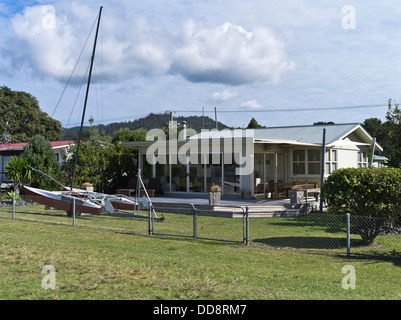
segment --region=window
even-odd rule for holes
[[[305,174],[305,150],[294,150],[293,153],[293,174]]]
[[[309,150],[293,150],[293,174],[308,174],[315,175],[320,174],[321,168],[321,151],[318,149],[311,149]]]
[[[361,168],[366,168],[367,166],[367,152],[358,152],[358,167]]]
[[[320,150],[308,150],[308,174],[320,174],[320,154],[321,154]]]
[[[326,174],[330,174],[338,168],[337,163],[337,150],[328,150],[326,153]]]

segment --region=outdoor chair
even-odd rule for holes
[[[161,182],[161,178],[150,178],[147,186],[147,190],[150,197],[150,194],[156,194],[163,195],[164,193]]]
[[[127,187],[123,189],[118,189],[116,190],[117,194],[121,194],[125,195],[129,197],[132,195],[130,194],[135,194],[135,191],[137,187],[138,178],[136,177],[132,177],[134,178],[130,178],[128,182]]]

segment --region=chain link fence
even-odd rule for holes
[[[18,195],[13,202],[11,198],[0,202],[0,218],[14,219],[80,227],[102,229],[122,232],[155,235],[162,235],[233,242],[261,246],[338,254],[380,254],[401,255],[401,219],[388,219],[373,217],[363,217],[313,212],[305,210],[294,210],[270,211],[254,210],[250,207],[232,206],[215,206],[184,204],[156,203],[151,207],[143,207],[121,202],[111,214],[104,211],[99,214],[89,214],[81,213],[72,207],[67,210],[56,210],[49,206],[42,205]]]
[[[247,218],[246,209],[238,206],[213,206],[205,205],[197,206],[190,204],[171,207],[171,204],[165,204],[159,203],[154,205],[154,211],[161,215],[165,218],[162,223],[153,223],[151,233],[152,234],[178,236],[212,240],[245,243],[247,242]]]

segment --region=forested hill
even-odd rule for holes
[[[104,125],[101,124],[97,126],[101,135],[106,136],[113,136],[115,132],[122,128],[127,128],[131,130],[135,130],[141,128],[148,130],[159,128],[167,127],[170,118],[170,114],[158,114],[150,113],[148,116],[131,121],[125,122],[117,122]],[[206,116],[204,118],[201,116],[187,116],[189,117],[180,116],[178,117],[174,117],[174,120],[181,124],[186,121],[188,127],[200,132],[203,127],[203,120],[205,129],[212,129],[217,127],[214,120]],[[62,140],[77,139],[79,127],[74,127],[72,128],[64,128]],[[229,127],[218,121],[218,129],[221,130]]]

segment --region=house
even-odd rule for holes
[[[323,129],[325,129],[325,155],[324,178],[337,169],[351,167],[369,167],[368,156],[372,150],[373,138],[359,123],[343,124],[278,127],[254,129],[213,130],[182,137],[175,140],[165,140],[159,135],[157,141],[151,137],[151,141],[121,143],[122,146],[139,149],[139,164],[144,180],[153,177],[160,177],[165,192],[203,193],[208,192],[213,184],[221,185],[222,195],[244,195],[266,197],[280,184],[313,183],[320,187],[322,164]],[[375,142],[375,151],[383,151],[382,147]]]
[[[0,182],[9,182],[5,174],[5,165],[13,156],[17,156],[22,153],[24,148],[28,143],[9,143],[5,144],[0,144]],[[54,141],[50,142],[52,147],[55,154],[56,160],[61,163],[65,160],[62,157],[62,150],[66,150],[69,146],[75,142],[70,140],[68,141]]]

